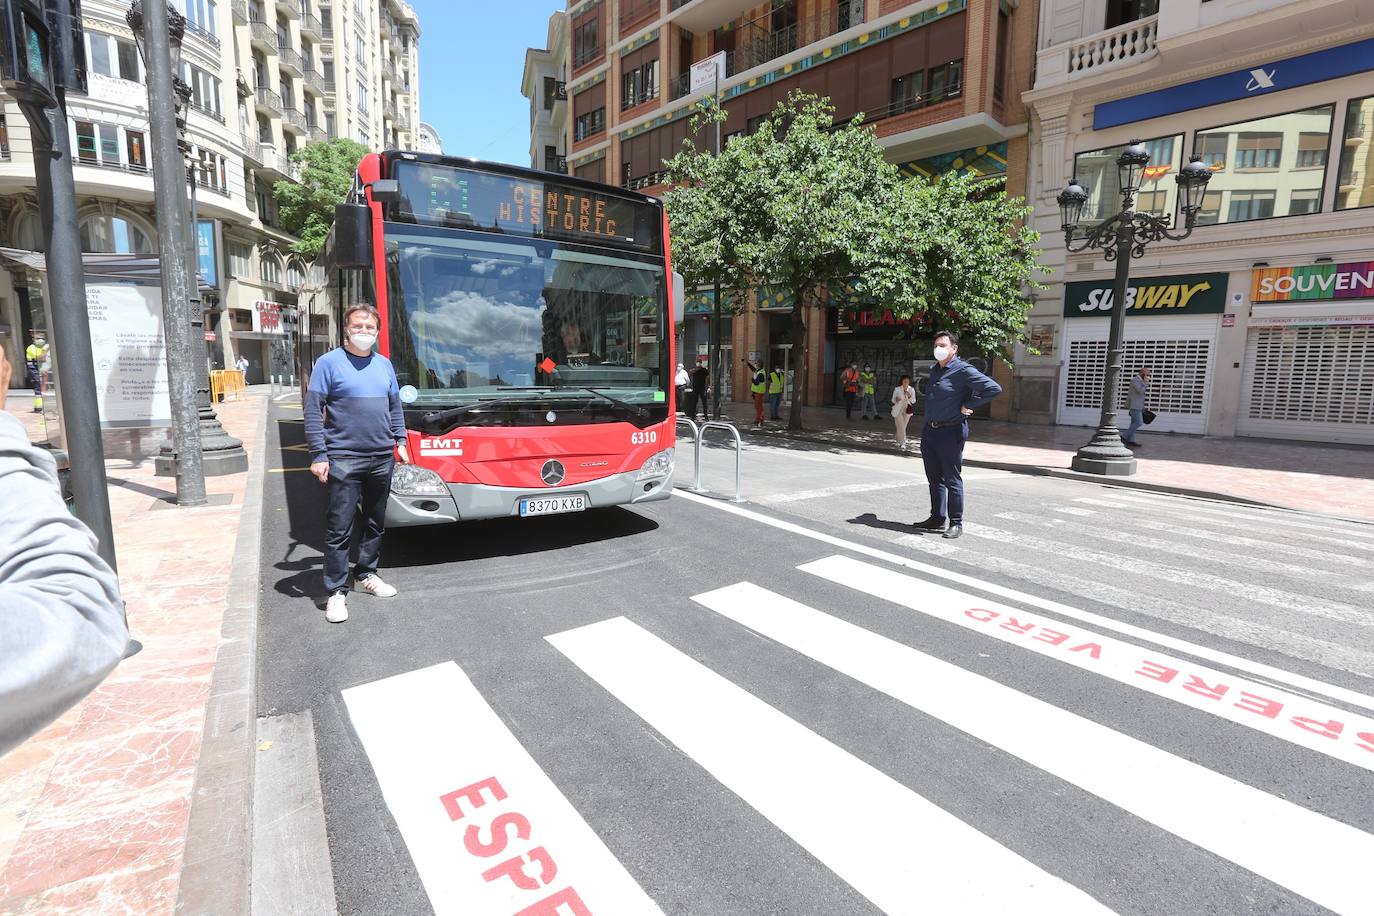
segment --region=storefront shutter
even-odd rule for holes
[[[1342,326],[1302,326],[1298,327],[1252,328],[1248,334],[1245,376],[1237,431],[1239,435],[1374,444],[1374,327]]]

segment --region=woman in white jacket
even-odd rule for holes
[[[899,384],[894,390],[891,397],[892,405],[892,415],[894,419],[896,435],[896,442],[899,449],[905,450],[907,446],[906,430],[916,402],[917,392],[911,385],[910,375],[902,375]]]

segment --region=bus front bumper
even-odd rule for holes
[[[448,484],[448,496],[416,496],[389,494],[385,522],[387,527],[430,525],[520,515],[520,499],[565,495],[585,495],[589,509],[662,500],[672,494],[673,473],[639,479],[639,471],[631,471],[580,484],[557,488],[533,489],[475,484]]]

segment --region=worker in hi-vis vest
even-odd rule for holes
[[[860,383],[862,398],[862,418],[877,420],[878,416],[875,394],[876,390],[876,376],[870,365],[865,365],[864,369],[860,375]]]
[[[755,364],[751,361],[745,360],[750,373],[750,388],[755,410],[755,426],[762,426],[764,422],[764,399],[766,388],[766,375],[762,367]]]
[[[770,410],[770,419],[781,420],[780,409],[785,383],[785,376],[781,367],[775,365],[768,375],[768,391]]]
[[[43,408],[42,388],[41,375],[43,362],[47,359],[48,349],[46,341],[41,332],[35,332],[33,341],[25,348],[26,368],[33,394],[33,412],[42,412]]]

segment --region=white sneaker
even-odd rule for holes
[[[325,614],[327,622],[340,623],[348,620],[348,612],[346,604],[346,595],[342,593],[337,593],[330,596],[327,602]]]
[[[355,581],[355,588],[379,598],[388,598],[397,595],[397,589],[381,580],[379,576],[373,574]]]

